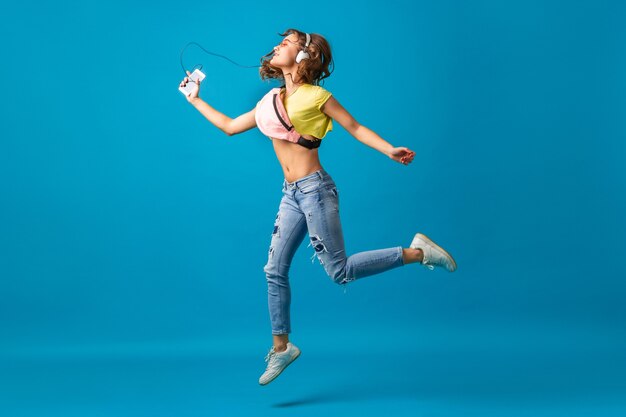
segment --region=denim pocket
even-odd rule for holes
[[[331,192],[333,193],[337,200],[337,202],[339,202],[339,198],[338,191],[336,187],[337,186],[332,186],[331,188]]]
[[[321,184],[321,180],[317,179],[309,181],[305,181],[303,184],[298,184],[298,188],[302,194],[309,194],[314,192],[320,189]]]
[[[328,204],[336,210],[339,211],[339,197],[337,188],[335,184],[325,185],[322,199],[327,201]]]

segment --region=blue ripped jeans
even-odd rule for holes
[[[353,280],[386,271],[404,265],[402,255],[402,246],[366,251],[347,256],[345,252],[343,235],[339,212],[339,196],[335,182],[323,168],[291,183],[284,179],[282,191],[283,195],[275,221],[268,254],[268,260],[264,268],[268,286],[268,302],[272,331],[274,335],[291,333],[290,316],[290,308],[291,294],[289,280],[289,270],[293,256],[305,237],[308,230],[310,242],[314,249],[312,263],[316,255],[329,277],[336,283],[344,286]]]

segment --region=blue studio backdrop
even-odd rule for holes
[[[7,3],[0,14],[3,93],[0,129],[0,415],[51,416],[340,415],[565,415],[624,415],[626,404],[625,268],[621,257],[626,244],[626,6],[620,1],[339,1],[327,3],[88,1]],[[414,162],[405,167],[353,138],[337,121],[320,148],[321,163],[337,182],[347,254],[401,245],[408,248],[414,234],[421,231],[446,248],[457,259],[457,272],[429,271],[416,263],[355,281],[344,288],[332,282],[305,239],[291,264],[291,338],[303,355],[267,387],[257,385],[271,341],[264,267],[284,178],[270,141],[256,128],[234,136],[225,135],[190,105],[177,88],[184,75],[179,51],[192,40],[243,65],[254,65],[282,39],[278,34],[291,27],[325,36],[331,44],[335,68],[322,85],[360,122],[392,144],[416,151]],[[187,70],[202,65],[201,99],[231,118],[249,111],[277,81],[261,81],[258,69],[241,67],[190,45],[182,58]]]

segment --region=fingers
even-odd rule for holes
[[[408,151],[405,155],[401,157],[399,162],[404,163],[402,164],[406,165],[412,161],[415,155],[415,152],[411,151]]]
[[[189,77],[184,77],[183,81],[181,81],[180,86],[180,87],[184,87],[185,86],[188,81],[189,83]],[[189,71],[187,70],[184,71],[188,74],[186,75],[191,75]]]
[[[191,81],[190,79],[189,77],[184,77],[183,81],[180,83],[180,87],[184,87],[187,83]],[[200,80],[199,80],[195,81],[193,81],[191,82],[195,82],[199,87],[201,82]],[[186,72],[189,73],[189,71]]]

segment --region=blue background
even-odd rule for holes
[[[297,3],[229,2],[38,2],[4,5],[0,14],[3,91],[0,144],[0,414],[10,416],[117,416],[342,415],[449,416],[625,415],[626,319],[624,268],[626,193],[626,7],[619,1],[485,1]],[[321,163],[338,184],[347,253],[408,244],[421,231],[452,252],[459,266],[454,274],[413,264],[351,283],[345,291],[330,280],[304,240],[291,266],[293,340],[303,355],[269,386],[257,385],[271,342],[264,265],[284,179],[270,142],[257,128],[229,138],[189,105],[177,88],[184,75],[178,57],[183,46],[192,40],[243,65],[257,65],[289,26],[324,35],[331,42],[336,68],[324,85],[356,119],[394,145],[416,150],[414,162],[404,167],[356,140],[336,122],[320,150]],[[207,76],[199,95],[216,109],[233,118],[252,109],[263,94],[279,82],[262,82],[256,69],[242,68],[190,45],[183,58],[187,69],[201,63]]]

